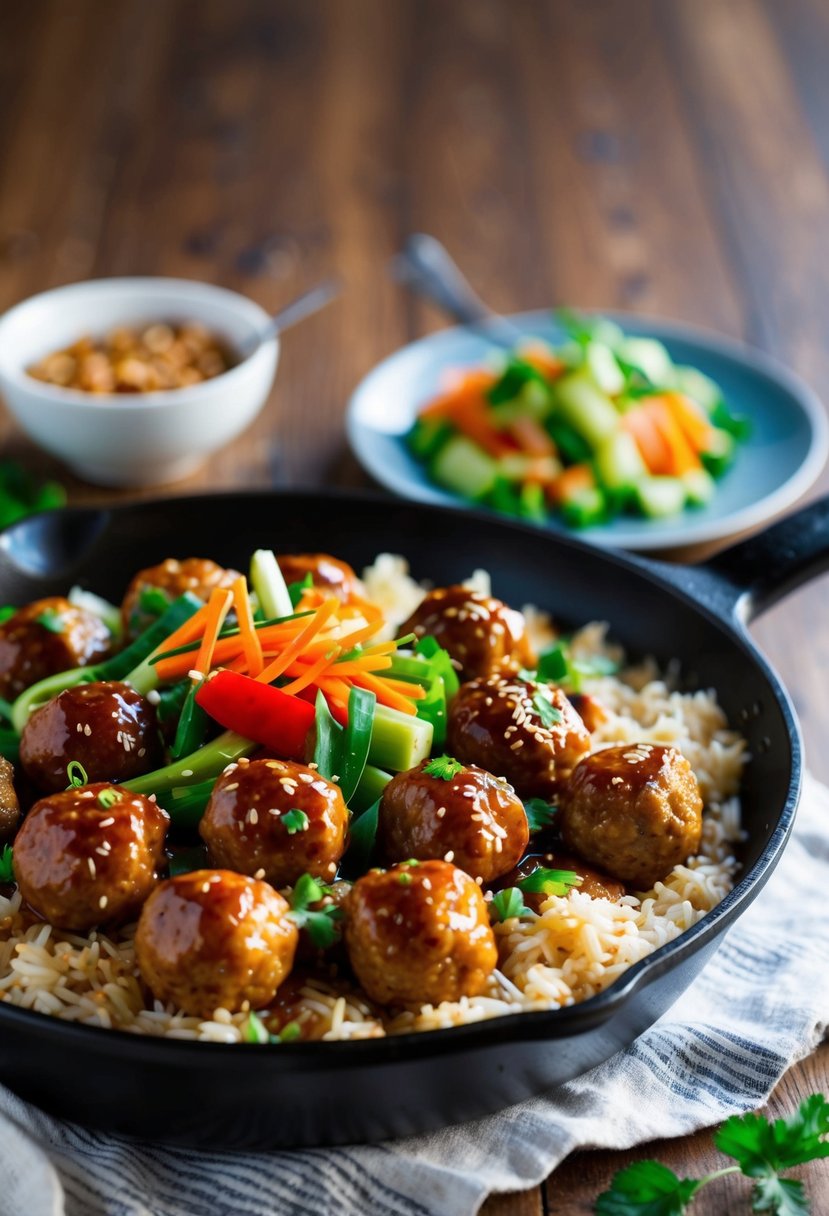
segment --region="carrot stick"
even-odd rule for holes
[[[708,451],[712,442],[713,428],[704,411],[695,401],[686,395],[678,392],[667,392],[661,398],[693,449],[698,453]]]
[[[255,629],[246,579],[243,574],[233,582],[231,589],[244,652],[247,661],[248,673],[252,676],[258,675],[264,666],[261,640]]]
[[[559,475],[547,488],[548,495],[553,501],[559,503],[568,501],[575,495],[584,490],[593,488],[595,484],[595,477],[592,468],[589,464],[583,463],[573,465],[562,471]]]
[[[383,622],[370,622],[369,624],[339,636],[338,640],[344,648],[350,649],[375,635]]]
[[[191,670],[197,671],[205,676],[210,669],[211,663],[218,636],[233,599],[231,591],[227,589],[216,587],[211,593],[207,606],[204,632],[201,644],[195,660],[191,665]]]
[[[626,412],[621,419],[621,425],[633,438],[650,473],[658,475],[670,474],[672,467],[672,459],[670,450],[648,409],[640,404]]]
[[[270,683],[283,673],[293,660],[298,657],[339,607],[339,601],[333,597],[325,601],[298,636],[287,646],[283,653],[266,666],[256,678],[263,682]]]
[[[702,466],[699,458],[663,400],[655,398],[646,407],[655,424],[658,431],[670,451],[672,467],[671,471],[676,477],[698,469]]]
[[[491,373],[478,369],[470,369],[461,376],[451,388],[434,399],[420,411],[420,417],[437,419],[442,417],[451,418],[470,401],[478,400],[495,382],[496,377]]]
[[[361,656],[355,660],[336,664],[337,672],[340,677],[346,677],[356,673],[387,670],[392,664],[391,656],[386,655],[377,655],[364,658]]]

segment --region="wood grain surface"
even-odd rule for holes
[[[362,485],[364,479],[344,446],[342,419],[349,392],[378,359],[444,321],[392,284],[387,264],[407,232],[426,229],[444,241],[494,308],[506,311],[560,303],[631,310],[700,323],[754,344],[790,364],[829,400],[829,75],[829,9],[824,0],[409,0],[166,0],[32,0],[0,6],[0,309],[44,288],[87,277],[129,273],[183,275],[240,289],[272,311],[333,270],[347,281],[341,302],[286,337],[275,390],[254,427],[174,493],[236,485]],[[829,779],[829,749],[822,745],[829,721],[829,628],[819,583],[787,599],[755,627],[758,639],[788,682],[803,724],[809,764]],[[486,1216],[583,1213],[616,1169],[643,1153],[579,1153],[533,1193],[490,1199]],[[825,1049],[791,1071],[774,1096],[774,1110],[791,1110],[805,1092],[828,1088],[829,1052]],[[35,452],[4,415],[0,419],[1,448],[64,480],[76,501],[106,498]],[[687,1175],[705,1169],[713,1158],[709,1133],[645,1149]],[[741,1180],[724,1179],[705,1212],[745,1212]],[[829,1212],[829,1172],[815,1165],[803,1173]]]

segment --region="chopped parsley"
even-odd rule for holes
[[[48,631],[55,634],[60,634],[64,632],[65,626],[65,620],[63,615],[51,609],[46,609],[35,618],[35,622]]]
[[[18,610],[12,605],[4,605],[0,607],[0,624],[11,618]]]
[[[499,922],[504,922],[510,919],[521,916],[530,911],[524,903],[522,892],[516,887],[512,887],[497,892],[490,903],[490,909],[491,917]]]
[[[412,881],[412,875],[407,871],[402,871],[398,873],[397,878],[398,882],[402,885],[410,885]]]
[[[317,949],[325,950],[339,940],[341,935],[341,926],[337,923],[343,919],[343,908],[333,903],[322,908],[314,909],[310,905],[319,903],[332,889],[306,873],[298,879],[291,896],[291,910],[290,915],[300,929],[306,929],[313,944]]]
[[[444,754],[435,758],[425,765],[422,770],[424,774],[449,782],[463,770],[464,765],[454,758]]]
[[[793,1115],[770,1122],[760,1115],[753,1113],[729,1118],[714,1136],[714,1143],[720,1151],[738,1163],[697,1179],[680,1178],[667,1167],[656,1161],[639,1162],[615,1174],[609,1189],[599,1196],[594,1207],[595,1216],[686,1216],[689,1204],[696,1194],[712,1180],[725,1174],[740,1172],[754,1182],[750,1194],[752,1211],[777,1216],[809,1216],[811,1206],[802,1181],[780,1177],[782,1172],[812,1160],[829,1156],[829,1102],[823,1094],[814,1094],[804,1100]]]
[[[571,871],[539,867],[526,877],[521,879],[517,884],[518,889],[524,893],[540,893],[546,895],[565,896],[571,888],[581,885],[583,878],[575,872]]]
[[[10,883],[15,881],[13,865],[13,850],[11,846],[6,844],[0,854],[0,883]]]
[[[102,790],[98,795],[98,803],[105,809],[109,809],[122,800],[122,795],[120,791],[113,788]]]
[[[310,821],[308,816],[305,812],[298,808],[293,808],[287,812],[282,817],[282,822],[289,835],[293,835],[300,831],[304,832],[308,829]]]
[[[71,761],[67,767],[66,773],[69,784],[66,789],[77,788],[83,786],[89,783],[88,775],[82,764],[78,761]]]
[[[619,671],[620,665],[617,661],[604,654],[595,654],[588,657],[574,658],[568,639],[562,639],[554,647],[542,654],[539,660],[537,674],[538,678],[551,681],[566,687],[573,691],[579,691],[584,679],[613,675]]]
[[[541,720],[543,726],[547,729],[562,722],[563,718],[562,712],[554,705],[544,691],[538,689],[532,696],[532,705]]]
[[[557,809],[555,805],[550,804],[539,798],[531,798],[523,802],[531,834],[542,830],[552,824]]]

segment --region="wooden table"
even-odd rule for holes
[[[829,398],[829,186],[825,167],[829,151],[829,10],[822,0],[453,0],[277,0],[75,1],[33,0],[0,11],[0,307],[61,282],[125,272],[182,275],[237,287],[271,310],[334,269],[348,280],[343,302],[287,337],[275,392],[250,431],[175,492],[240,485],[363,484],[343,441],[342,416],[348,393],[370,366],[401,344],[441,324],[441,318],[406,296],[387,278],[387,261],[410,230],[431,231],[447,243],[485,297],[499,310],[567,304],[626,309],[694,321],[747,340],[785,360]],[[829,751],[820,745],[829,720],[829,624],[821,607],[825,588],[812,585],[769,614],[754,631],[794,692],[813,770],[829,779]],[[635,1154],[579,1153],[536,1192],[488,1201],[486,1216],[585,1213],[599,1190]],[[829,1049],[791,1071],[772,1105],[789,1111],[806,1092],[829,1088]],[[712,1155],[709,1134],[646,1148],[687,1174],[705,1170]],[[4,418],[3,447],[62,477],[76,501],[102,498],[34,453]],[[727,1179],[705,1211],[742,1211],[742,1181]],[[809,1167],[812,1190],[829,1189],[829,1169]]]

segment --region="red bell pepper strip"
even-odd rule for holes
[[[279,688],[262,683],[243,674],[221,669],[202,684],[195,696],[196,702],[220,725],[266,747],[278,756],[299,760],[304,759],[306,740],[315,720],[314,707],[299,697],[282,692]]]

